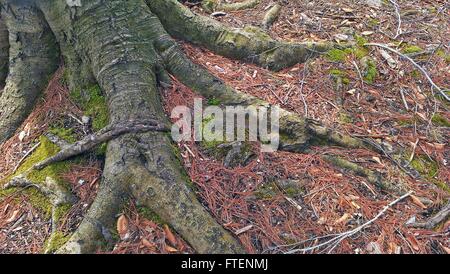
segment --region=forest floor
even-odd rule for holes
[[[413,220],[424,221],[442,208],[450,197],[450,105],[435,96],[425,77],[407,61],[392,53],[388,57],[377,48],[360,47],[356,52],[332,51],[320,57],[279,72],[273,72],[251,65],[221,57],[201,48],[184,43],[183,48],[190,57],[237,90],[254,95],[304,116],[321,120],[329,127],[359,137],[368,137],[402,151],[405,158],[418,173],[403,172],[390,158],[367,150],[351,150],[334,147],[314,147],[309,154],[297,154],[285,152],[261,153],[256,143],[248,146],[254,157],[235,168],[224,165],[223,156],[213,152],[200,143],[189,142],[179,144],[182,161],[200,199],[219,223],[236,235],[249,253],[283,253],[320,244],[336,234],[357,228],[376,216],[386,205],[398,198],[395,194],[385,192],[359,177],[339,169],[322,160],[321,155],[328,153],[337,154],[359,165],[381,172],[386,180],[407,185],[415,193],[391,207],[373,223],[334,246],[326,245],[306,252],[316,253],[450,253],[450,220],[433,229],[418,229],[405,225]],[[410,56],[423,67],[440,87],[450,87],[449,1],[383,1],[381,5],[370,4],[378,1],[313,1],[285,1],[280,17],[269,30],[272,37],[289,41],[355,40],[386,44]],[[58,125],[70,130],[70,135],[78,138],[86,134],[86,129],[78,122],[83,114],[81,106],[74,101],[64,83],[64,75],[62,67],[50,82],[45,94],[17,134],[0,146],[0,180],[11,174],[36,147],[40,135]],[[51,231],[49,217],[44,206],[39,206],[39,197],[28,191],[0,192],[0,253],[39,253]],[[189,253],[193,250],[162,220],[147,209],[138,207],[131,198],[120,219],[119,240],[111,253]],[[101,177],[102,153],[94,152],[77,161],[64,171],[63,179],[69,183],[79,200],[63,217],[59,229],[67,235],[76,228],[94,198]],[[254,9],[228,13],[215,19],[233,27],[258,26],[273,1],[263,0]],[[168,114],[177,105],[193,105],[194,93],[174,79],[172,86],[163,90],[165,108]],[[279,182],[294,183],[299,187],[293,190],[281,187]],[[400,28],[395,6],[391,3],[397,3],[401,21]],[[192,5],[193,10],[206,15],[198,5]],[[367,58],[372,58],[374,65],[367,67]]]

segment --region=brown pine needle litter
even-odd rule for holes
[[[448,253],[450,226],[448,221],[432,230],[404,226],[411,220],[424,221],[437,212],[449,198],[450,167],[449,129],[438,122],[450,120],[449,106],[434,97],[426,79],[409,62],[401,62],[396,55],[390,56],[398,63],[396,68],[391,68],[378,50],[371,48],[345,55],[342,60],[334,61],[325,56],[278,72],[271,72],[256,66],[223,58],[203,49],[184,43],[183,48],[190,57],[237,90],[254,95],[302,115],[324,121],[331,128],[360,137],[368,137],[403,149],[416,167],[426,164],[428,169],[420,179],[413,179],[404,173],[388,158],[367,150],[345,150],[333,147],[315,147],[310,154],[295,154],[286,152],[260,153],[258,144],[250,144],[255,157],[246,165],[230,169],[225,167],[222,160],[207,153],[200,143],[190,142],[178,144],[184,166],[199,198],[220,224],[236,235],[250,253]],[[419,8],[425,11],[413,16],[403,15],[399,23],[396,9],[388,5],[369,9],[352,1],[289,1],[269,31],[273,37],[290,41],[325,40],[348,32],[350,27],[367,41],[392,45],[394,35],[402,42],[393,48],[403,51],[413,44],[429,53],[412,58],[422,65],[438,87],[448,87],[450,76],[447,62],[449,37],[444,31],[449,29],[441,1],[412,1],[398,3],[399,12]],[[50,82],[43,98],[14,136],[0,147],[0,179],[7,177],[37,143],[37,139],[54,120],[69,113],[79,118],[83,112],[70,101],[69,91],[60,81],[63,71],[61,67]],[[24,193],[17,192],[0,199],[0,253],[39,253],[50,232],[50,223],[37,209],[33,208]],[[190,253],[194,251],[164,221],[138,207],[132,199],[121,215],[127,220],[123,235],[112,250],[98,252],[127,253]],[[59,229],[68,234],[76,228],[95,196],[96,189],[101,180],[101,162],[91,158],[89,163],[74,166],[63,176],[69,183],[79,200],[67,213]],[[333,153],[365,167],[382,172],[390,181],[405,183],[413,193],[413,197],[397,197],[367,183],[362,177],[351,175],[323,161],[320,154]],[[260,23],[265,14],[264,9],[271,1],[264,0],[254,9],[233,12],[215,19],[236,27]],[[194,93],[174,79],[170,88],[165,88],[163,101],[167,114],[177,105],[193,106]],[[376,62],[376,78],[368,82],[359,54],[370,55]],[[297,181],[300,191],[294,195],[273,183],[284,180]],[[417,22],[428,24],[417,33]],[[343,85],[336,87],[336,76],[341,78]],[[20,132],[25,132],[25,137],[19,141]],[[393,200],[397,202],[384,210]]]

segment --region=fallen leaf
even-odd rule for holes
[[[19,134],[18,138],[21,143],[24,139],[26,135],[26,132],[25,131],[21,131]]]
[[[10,223],[16,220],[17,216],[18,216],[19,210],[15,210],[12,214],[10,218],[7,220],[6,219],[6,223]]]
[[[356,202],[352,201],[351,200],[351,204],[357,209],[360,209],[361,208]]]
[[[167,239],[171,244],[176,246],[177,245],[177,241],[175,236],[174,235],[171,231],[167,224],[164,224],[163,229]]]
[[[379,157],[373,156],[372,159],[378,163],[378,164],[383,165]]]
[[[243,233],[251,229],[252,227],[253,229],[253,225],[249,225],[247,226],[237,230],[235,233],[235,235],[238,235]]]
[[[412,235],[410,234],[406,236],[406,238],[411,245],[414,250],[418,251],[420,250],[419,245],[416,238]]]
[[[382,50],[381,48],[380,53],[382,56],[387,62],[389,66],[389,67],[394,68],[398,67],[397,66],[397,61],[388,53],[384,50]]]
[[[336,40],[341,41],[345,41],[349,39],[349,36],[345,34],[335,34],[334,36]]]
[[[365,31],[361,33],[361,35],[366,36],[372,35],[374,32],[372,31]]]
[[[166,245],[165,248],[166,251],[169,252],[174,253],[172,252],[177,252],[179,251],[175,248],[168,245]]]
[[[354,95],[356,91],[356,89],[352,89],[350,90],[349,90],[346,92],[347,94]]]
[[[334,222],[335,225],[341,223],[342,223],[346,221],[347,221],[350,216],[348,213],[344,213],[342,217],[339,218],[339,219]]]
[[[441,246],[447,254],[450,254],[450,248],[445,247],[444,245],[440,244]]]
[[[154,250],[156,246],[156,245],[148,241],[147,239],[143,238],[141,241],[142,244],[146,247],[152,250]]]
[[[411,198],[413,202],[414,203],[420,207],[424,209],[425,209],[428,207],[424,205],[419,198],[413,195],[410,195]]]
[[[383,253],[378,243],[374,242],[369,242],[371,243],[367,244],[366,249],[367,250],[369,254],[381,254]]]
[[[327,218],[325,217],[320,217],[317,223],[321,225],[325,224],[327,220]]]
[[[122,240],[123,238],[124,240],[126,233],[127,235],[128,229],[128,221],[125,215],[121,215],[118,219],[117,224],[117,230]]]

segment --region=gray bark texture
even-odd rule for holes
[[[167,124],[157,86],[158,78],[169,72],[190,88],[208,99],[218,99],[224,104],[249,106],[254,105],[270,108],[270,104],[254,97],[237,92],[202,67],[192,62],[180,49],[170,35],[208,48],[222,55],[250,62],[276,70],[295,64],[330,48],[332,44],[312,43],[293,44],[274,40],[257,28],[235,29],[225,27],[213,20],[193,13],[175,0],[149,0],[119,1],[85,0],[77,1],[55,0],[24,1],[0,0],[1,9],[0,32],[0,85],[5,70],[9,71],[5,87],[0,99],[0,144],[12,135],[29,113],[50,76],[57,69],[61,55],[66,68],[70,88],[78,88],[97,82],[106,98],[109,112],[110,129],[118,125],[125,125],[131,121],[156,121],[161,124]],[[117,216],[123,205],[132,195],[139,204],[147,206],[167,222],[199,253],[240,253],[244,252],[238,240],[211,216],[197,199],[194,193],[186,184],[186,179],[169,136],[163,132],[138,129],[97,137],[97,143],[108,142],[103,176],[97,196],[79,227],[64,246],[59,249],[58,253],[92,253],[111,241]],[[280,130],[283,136],[279,149],[294,151],[303,151],[317,139],[347,147],[365,147],[363,142],[329,130],[316,121],[303,118],[283,110],[280,117]],[[67,155],[71,156],[93,147],[93,143],[80,140]],[[68,157],[57,156],[54,160],[63,160]]]

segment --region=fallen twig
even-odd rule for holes
[[[450,214],[450,200],[439,212],[425,222],[414,222],[410,224],[408,224],[408,226],[416,228],[432,229],[436,226],[443,221],[447,219],[447,218]]]
[[[357,233],[374,222],[379,218],[389,209],[394,205],[404,199],[408,197],[413,193],[410,191],[393,201],[387,205],[373,218],[367,222],[359,226],[354,229],[338,234],[331,239],[324,242],[320,244],[312,246],[307,248],[290,250],[291,251],[285,252],[288,254],[311,251],[323,247],[331,247],[329,251],[330,252],[340,243],[345,239]]]
[[[27,152],[19,161],[14,168],[12,172],[13,173],[15,173],[25,159],[38,147],[39,147],[40,143],[39,141],[36,145],[35,145],[28,151]]]
[[[450,97],[444,92],[447,90],[444,90],[437,86],[426,71],[410,57],[386,45],[377,43],[366,43],[365,46],[374,46],[383,48],[390,51],[411,62],[416,68],[422,72],[422,73],[427,79],[434,88],[439,91],[440,94],[448,101],[450,101]]]
[[[402,34],[401,25],[402,23],[400,11],[398,3],[394,0],[389,0],[390,3],[394,6],[398,21],[397,29],[396,31],[396,35],[394,36],[394,40],[395,39]]]

